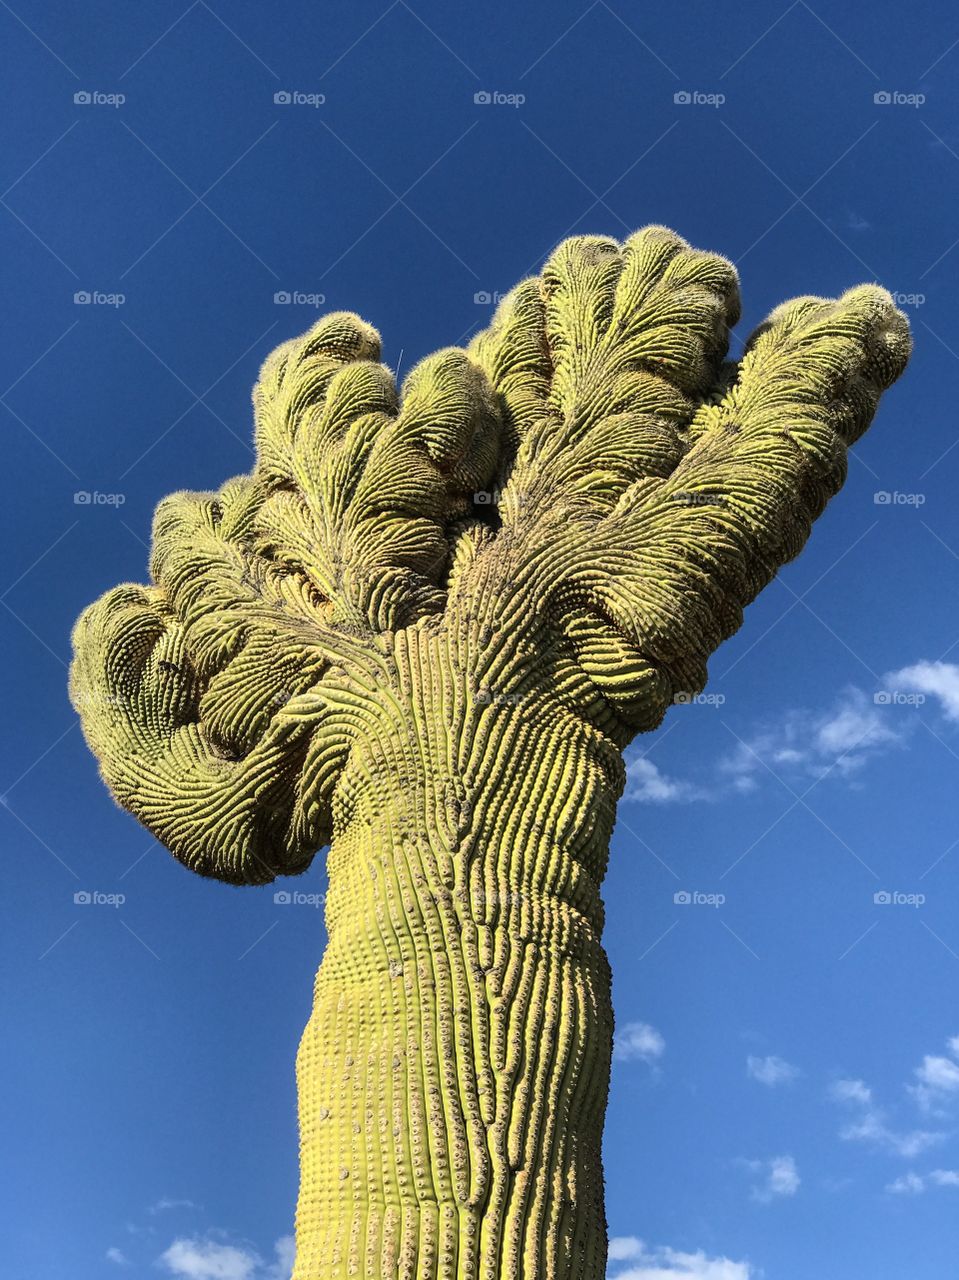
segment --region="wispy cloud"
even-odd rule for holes
[[[127,1266],[131,1265],[130,1260],[123,1252],[122,1250],[116,1247],[111,1247],[106,1250],[105,1259],[119,1266]]]
[[[733,743],[732,748],[695,778],[678,777],[657,765],[647,754],[626,754],[626,801],[663,804],[719,800],[731,793],[749,793],[778,778],[791,785],[826,777],[853,783],[870,760],[905,743],[916,724],[915,709],[930,697],[936,699],[945,717],[959,723],[959,664],[920,662],[885,675],[880,688],[871,693],[857,686],[848,686],[824,709],[795,709],[786,712],[773,723],[763,724]]]
[[[709,1257],[702,1251],[688,1252],[664,1246],[649,1247],[636,1237],[613,1237],[609,1243],[609,1280],[759,1280],[749,1262],[737,1262],[724,1257]],[[625,1270],[616,1269],[625,1263]]]
[[[944,1105],[959,1099],[959,1049],[959,1037],[952,1037],[947,1044],[951,1057],[936,1055],[925,1055],[921,1065],[914,1070],[915,1083],[907,1084],[907,1090],[923,1111],[940,1114]]]
[[[747,1073],[749,1077],[771,1088],[792,1082],[801,1075],[800,1069],[794,1065],[775,1055],[760,1057],[749,1055],[747,1059]]]
[[[841,779],[848,779],[862,768],[871,754],[882,748],[888,748],[901,741],[901,731],[892,724],[888,708],[871,700],[860,688],[847,688],[829,709],[818,712],[795,710],[786,714],[778,724],[762,730],[742,742],[720,766],[720,772],[736,790],[750,790],[772,775],[786,778],[797,775],[814,778],[830,773]]]
[[[868,1106],[872,1104],[873,1097],[871,1089],[861,1080],[853,1079],[842,1079],[835,1082],[830,1089],[830,1093],[834,1100],[841,1102],[854,1103],[864,1106]]]
[[[885,1112],[875,1103],[872,1092],[861,1080],[838,1080],[831,1088],[830,1093],[834,1100],[853,1110],[853,1117],[839,1130],[842,1141],[857,1142],[892,1153],[911,1160],[944,1140],[946,1134],[922,1129],[898,1130],[889,1125]]]
[[[751,1188],[751,1197],[759,1203],[767,1204],[778,1198],[790,1197],[796,1194],[801,1184],[801,1180],[795,1160],[791,1155],[779,1155],[766,1160],[748,1160],[743,1162],[744,1166],[757,1175],[761,1175]]]
[[[911,1171],[897,1178],[886,1186],[886,1191],[892,1194],[903,1195],[921,1195],[930,1187],[942,1187],[959,1188],[959,1171],[938,1169],[923,1176]]]
[[[183,1209],[195,1209],[197,1206],[189,1199],[162,1197],[147,1209],[151,1215],[155,1215],[169,1211]]]
[[[634,1061],[639,1060],[651,1065],[658,1063],[665,1051],[665,1041],[661,1033],[648,1023],[642,1022],[629,1022],[616,1031],[614,1039],[614,1057],[620,1061]]]

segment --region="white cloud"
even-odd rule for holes
[[[918,1195],[924,1193],[929,1186],[959,1188],[959,1170],[934,1170],[924,1177],[911,1171],[891,1182],[886,1188],[887,1192],[894,1194],[907,1195]]]
[[[860,690],[849,690],[834,710],[816,723],[813,742],[816,749],[821,755],[841,757],[852,751],[863,751],[871,747],[895,741],[897,736],[883,719],[883,714],[876,704],[869,702]]]
[[[926,1055],[921,1065],[914,1072],[916,1083],[907,1086],[907,1090],[924,1111],[935,1111],[945,1103],[959,1095],[959,1063],[951,1058],[938,1055]],[[959,1037],[954,1037],[948,1042],[949,1052],[956,1054]]]
[[[174,1241],[158,1260],[172,1275],[189,1280],[252,1280],[261,1262],[260,1258],[249,1249],[207,1239],[179,1238]]]
[[[608,1270],[609,1280],[757,1280],[756,1274],[748,1262],[736,1262],[724,1257],[709,1257],[701,1250],[691,1253],[667,1247],[649,1248],[634,1237],[621,1237],[610,1240],[609,1263],[627,1262],[631,1264],[624,1270]]]
[[[750,1055],[747,1059],[747,1073],[750,1077],[767,1086],[772,1087],[790,1082],[798,1078],[801,1073],[799,1068],[777,1056],[773,1055],[762,1058]]]
[[[830,1093],[836,1101],[857,1103],[865,1106],[872,1104],[872,1093],[868,1086],[861,1080],[843,1079],[834,1083],[831,1087]]]
[[[959,721],[959,665],[945,662],[923,660],[917,663],[888,674],[884,679],[888,689],[902,692],[915,691],[938,699],[943,714],[950,720]]]
[[[844,1141],[861,1142],[888,1150],[907,1159],[912,1159],[941,1142],[945,1134],[918,1129],[902,1132],[895,1131],[888,1126],[881,1111],[871,1110],[841,1129],[840,1136]]]
[[[912,1160],[944,1139],[946,1134],[917,1129],[901,1132],[890,1127],[882,1110],[874,1102],[872,1091],[860,1080],[845,1079],[835,1082],[829,1091],[834,1100],[854,1108],[858,1114],[840,1129],[840,1138],[845,1141],[863,1143]]]
[[[123,1251],[116,1247],[111,1247],[107,1249],[105,1256],[108,1261],[121,1266],[125,1266],[130,1265],[130,1261],[123,1252]]]
[[[936,699],[945,717],[959,724],[959,664],[923,660],[884,675],[881,688],[872,693],[855,686],[846,687],[827,710],[797,709],[783,713],[775,723],[742,738],[733,751],[704,771],[700,782],[668,775],[644,755],[627,755],[625,800],[660,804],[718,800],[727,792],[749,793],[775,777],[821,778],[828,774],[835,779],[852,781],[872,757],[904,743],[917,722],[908,709],[928,698]]]
[[[886,1191],[892,1194],[907,1195],[917,1195],[922,1193],[925,1188],[924,1180],[914,1172],[910,1171],[896,1179],[887,1185]]]
[[[801,1182],[794,1157],[787,1155],[782,1155],[766,1160],[745,1161],[746,1166],[755,1173],[762,1174],[761,1180],[754,1185],[751,1192],[752,1198],[760,1203],[769,1203],[778,1198],[794,1196],[798,1190]]]
[[[629,1022],[616,1032],[614,1040],[614,1058],[623,1061],[640,1060],[652,1065],[661,1058],[665,1050],[665,1041],[661,1033],[649,1024],[644,1022]]]
[[[276,1259],[266,1270],[266,1280],[290,1280],[295,1258],[295,1241],[293,1235],[288,1235],[279,1238],[275,1243],[274,1248]]]
[[[641,755],[626,759],[626,782],[625,799],[638,802],[659,803],[687,802],[705,798],[705,794],[697,787],[687,781],[674,778],[665,774],[647,757]]]
[[[762,779],[775,775],[800,773],[806,776],[821,777],[828,772],[846,779],[865,765],[868,752],[896,744],[901,736],[890,722],[889,709],[876,704],[860,689],[852,687],[844,691],[832,708],[824,712],[797,710],[787,713],[780,723],[745,740],[721,765],[721,771],[736,789],[742,790]]]
[[[645,1253],[645,1247],[642,1241],[636,1237],[613,1237],[608,1240],[608,1261],[612,1262],[637,1259]]]

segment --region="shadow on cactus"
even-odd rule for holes
[[[735,268],[654,226],[625,241],[580,237],[561,244],[538,277],[520,283],[468,350],[446,349],[420,363],[398,393],[373,329],[351,314],[330,315],[268,358],[254,393],[257,457],[254,470],[209,494],[177,493],[158,506],[149,586],[121,585],[88,609],[76,625],[72,689],[87,739],[115,796],[193,871],[237,884],[259,884],[300,871],[329,843],[328,943],[297,1061],[301,1141],[295,1280],[358,1277],[601,1280],[606,1251],[601,1148],[613,1025],[600,889],[623,773],[621,751],[636,733],[656,727],[674,700],[704,687],[708,655],[740,626],[743,609],[802,544],[846,473],[846,451],[870,423],[881,392],[903,371],[911,346],[906,323],[883,289],[863,285],[834,300],[805,297],[779,307],[751,337],[738,365],[724,359],[740,306]]]

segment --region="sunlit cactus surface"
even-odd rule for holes
[[[628,742],[705,683],[708,656],[741,625],[743,609],[807,540],[811,524],[844,481],[847,453],[909,357],[908,325],[880,287],[858,286],[835,301],[806,296],[779,307],[748,341],[738,364],[725,360],[740,301],[734,267],[656,226],[626,240],[574,237],[504,299],[486,333],[421,361],[398,391],[374,329],[352,314],[331,314],[268,358],[254,392],[256,467],[213,493],[176,493],[157,508],[148,585],[120,585],[84,612],[76,627],[72,690],[88,742],[114,795],[192,871],[240,885],[301,873],[328,843],[327,943],[298,1057],[301,1171],[294,1280],[602,1280],[606,1255],[601,1142],[611,1054],[612,1016],[600,894]]]

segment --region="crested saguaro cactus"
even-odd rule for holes
[[[863,285],[832,301],[806,296],[778,308],[752,337],[739,364],[723,362],[740,307],[734,267],[653,226],[625,241],[580,237],[561,244],[538,277],[519,284],[468,350],[446,349],[421,362],[398,393],[373,329],[351,314],[332,314],[270,356],[254,391],[257,465],[215,493],[176,493],[157,508],[149,586],[121,585],[87,610],[76,626],[72,689],[88,741],[115,796],[194,872],[243,885],[302,872],[322,845],[329,848],[328,942],[297,1060],[302,1174],[296,1225],[296,1280],[397,1277],[408,1280],[601,1280],[607,1251],[600,1149],[613,1033],[600,889],[623,773],[621,751],[637,732],[654,728],[678,695],[702,689],[708,655],[740,626],[743,608],[804,544],[812,523],[844,480],[847,453],[909,357],[908,327],[884,290]]]

